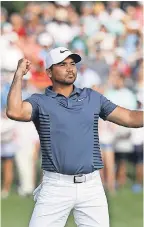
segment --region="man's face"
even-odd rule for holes
[[[53,65],[52,69],[49,71],[47,72],[50,72],[51,79],[54,84],[54,82],[64,85],[69,85],[73,84],[76,79],[77,74],[77,70],[76,65],[74,61],[71,57],[66,58],[63,62]]]

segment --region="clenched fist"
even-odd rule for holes
[[[30,69],[31,65],[31,62],[28,60],[24,58],[22,60],[21,58],[18,62],[17,70],[22,76],[26,74]]]

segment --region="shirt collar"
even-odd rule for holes
[[[52,88],[54,87],[50,86],[46,88],[45,93],[47,95],[53,97],[57,97],[59,94],[53,91]],[[70,95],[71,96],[75,94],[80,94],[81,90],[81,89],[74,86],[74,90],[73,91]]]

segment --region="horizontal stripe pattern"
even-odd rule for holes
[[[93,137],[94,141],[93,148],[93,162],[94,170],[100,169],[103,168],[103,164],[101,156],[99,141],[98,128],[98,122],[99,116],[98,114],[94,114],[94,118],[93,133]]]
[[[49,115],[39,114],[39,135],[41,144],[42,160],[42,169],[48,171],[56,172],[56,170],[53,163],[51,147],[51,141],[50,128],[51,124],[50,121],[50,117]]]
[[[50,128],[51,130],[50,116],[48,115],[40,114],[39,119],[39,135],[41,144],[42,160],[42,169],[47,171],[56,172],[57,172],[56,168],[53,163],[53,160],[51,146],[51,141]],[[103,166],[100,150],[99,142],[98,129],[98,123],[99,115],[94,113],[93,135],[93,142],[94,140],[93,147],[93,162],[94,170],[101,169]]]

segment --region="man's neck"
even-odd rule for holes
[[[66,85],[68,86],[62,85],[53,85],[52,91],[53,89],[53,91],[66,97],[69,97],[72,92],[74,88],[73,84],[71,85]]]

